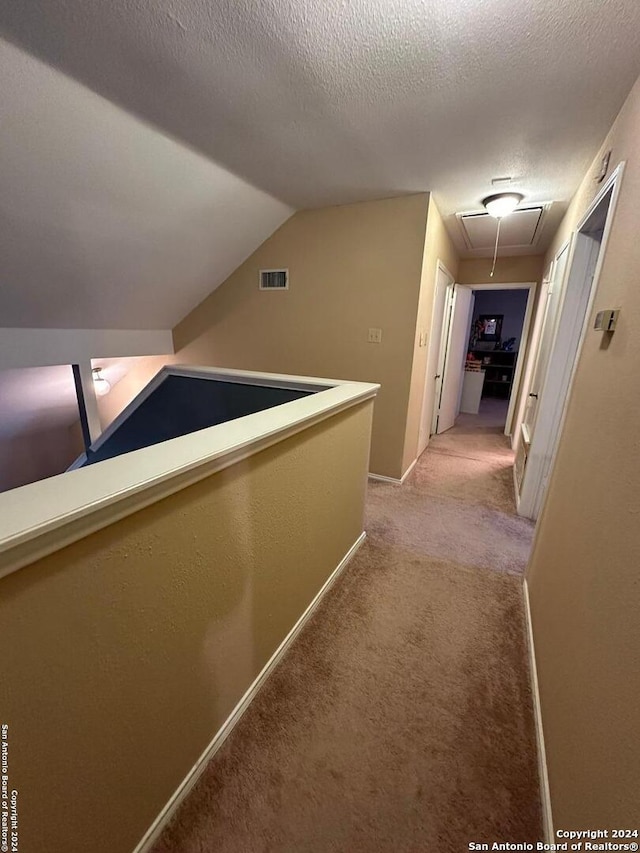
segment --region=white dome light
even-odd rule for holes
[[[101,374],[101,368],[94,368],[92,371],[95,391],[98,396],[103,396],[109,393],[111,389],[111,385]]]
[[[499,219],[509,215],[516,209],[519,203],[523,200],[524,196],[519,193],[501,193],[487,197],[482,202],[488,213],[492,216]]]

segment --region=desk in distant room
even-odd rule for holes
[[[463,378],[461,401],[460,409],[461,413],[478,414],[484,386],[485,376],[485,371],[481,370],[465,370]]]

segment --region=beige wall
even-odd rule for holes
[[[98,404],[102,429],[106,428],[165,363],[187,363],[375,381],[383,386],[377,401],[372,446],[372,472],[399,478],[416,457],[423,400],[428,343],[419,347],[420,331],[430,332],[437,260],[441,260],[455,277],[459,259],[433,198],[422,195],[301,212],[292,218],[180,324],[174,332],[177,355],[130,359],[127,373]],[[291,291],[267,295],[257,290],[258,269],[285,266],[290,269]],[[380,346],[367,343],[368,327],[382,327],[384,337]]]
[[[458,273],[458,282],[462,284],[477,284],[493,282],[497,284],[508,283],[538,282],[542,280],[544,256],[540,255],[530,256],[498,257],[494,275],[490,277],[492,258],[474,258],[461,260]]]
[[[0,580],[1,722],[9,725],[10,787],[19,789],[21,853],[130,853],[300,615],[361,533],[373,401],[356,406]]]
[[[435,386],[431,384],[425,402],[425,387],[427,358],[429,349],[438,260],[442,262],[452,276],[456,279],[459,268],[458,256],[432,195],[429,201],[426,235],[424,248],[417,319],[414,337],[414,346],[409,403],[406,426],[404,451],[402,469],[404,473],[417,457],[421,419],[423,412],[423,402],[427,411],[433,412]],[[427,333],[423,347],[419,346],[421,333]]]
[[[403,474],[403,458],[429,195],[418,195],[300,212],[294,215],[173,331],[177,362],[377,382],[383,386],[376,401],[371,454],[371,471],[396,478]],[[290,290],[285,292],[261,292],[258,288],[259,268],[289,268]],[[382,344],[372,344],[367,341],[369,327],[382,328]]]
[[[63,425],[49,429],[23,433],[0,440],[0,491],[4,491],[56,475],[66,470],[83,451],[82,435],[78,423],[70,427]]]
[[[635,828],[638,824],[640,781],[640,524],[640,381],[637,374],[640,363],[640,211],[640,86],[637,82],[569,210],[548,257],[565,241],[599,188],[593,179],[602,151],[612,148],[611,169],[623,160],[628,161],[595,300],[594,312],[606,307],[621,308],[619,325],[608,344],[590,323],[577,370],[556,461],[527,576],[529,585],[554,819],[557,828]]]

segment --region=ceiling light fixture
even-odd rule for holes
[[[505,192],[491,195],[482,200],[482,204],[490,215],[499,219],[512,213],[525,196],[519,193]]]
[[[95,391],[98,396],[103,396],[109,393],[111,389],[111,385],[101,374],[101,368],[93,368],[92,373]]]
[[[507,216],[513,213],[524,197],[521,193],[504,192],[488,196],[483,199],[482,203],[489,215],[497,219],[497,230],[492,269],[489,276],[493,278],[496,264],[501,221],[503,217]]]

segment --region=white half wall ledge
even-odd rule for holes
[[[129,357],[174,354],[172,330],[71,329],[21,328],[0,328],[0,369],[10,369],[79,363],[96,358]]]

